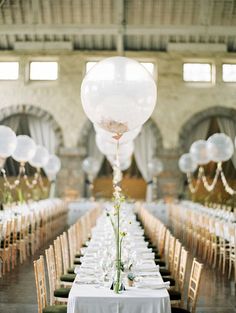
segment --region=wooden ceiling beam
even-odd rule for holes
[[[118,35],[120,31],[120,26],[116,24],[104,25],[74,25],[70,24],[56,25],[39,24],[35,25],[27,24],[15,24],[13,25],[0,25],[0,35],[21,35],[25,34],[34,35]],[[216,36],[236,36],[236,26],[193,26],[189,25],[183,26],[147,26],[137,26],[125,25],[125,35],[168,35],[166,36],[174,35],[178,36],[181,35],[204,35],[206,34]]]

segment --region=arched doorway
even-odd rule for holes
[[[0,110],[0,125],[5,125],[9,127],[18,135],[27,135],[33,138],[36,144],[45,146],[50,154],[58,153],[59,148],[63,146],[63,138],[61,129],[51,114],[37,107],[29,105],[20,105],[16,106],[11,106]],[[9,180],[14,181],[19,172],[19,163],[9,157],[6,161],[4,167]],[[27,162],[25,166],[26,174],[29,176],[33,176],[36,170],[30,166]],[[17,197],[17,189],[12,194],[13,198]],[[3,187],[3,180],[1,180],[1,184]],[[45,179],[45,183],[48,183],[47,179]],[[23,191],[27,193],[27,190]],[[43,170],[42,175],[44,176]]]
[[[182,152],[188,152],[191,145],[194,141],[201,139],[206,139],[215,133],[224,133],[230,137],[234,142],[236,135],[236,109],[232,108],[227,108],[218,106],[203,111],[196,114],[184,124],[181,130],[179,138],[179,144]],[[222,183],[219,181],[217,184],[215,191],[210,194],[206,192],[202,185],[200,188],[198,194],[196,194],[196,199],[201,200],[207,197],[210,197],[212,201],[221,202],[221,201],[230,200],[231,197],[225,192]],[[236,152],[229,161],[223,163],[223,169],[225,174],[231,185],[236,187]],[[205,166],[205,171],[207,176],[209,180],[213,179],[214,174],[216,169],[216,163],[211,162]],[[183,177],[182,183],[184,180],[184,186],[188,185],[187,184]]]

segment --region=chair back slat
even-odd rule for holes
[[[184,284],[185,280],[186,272],[187,265],[188,253],[183,246],[181,249],[181,253],[179,269],[178,282],[179,289],[181,293],[182,294],[183,294],[184,288]]]
[[[36,261],[34,261],[34,270],[36,286],[37,293],[38,309],[38,313],[42,313],[47,304],[47,294],[46,290],[45,273],[44,262],[44,258],[43,256],[39,256],[41,257]]]
[[[58,286],[57,281],[56,268],[55,263],[55,259],[54,250],[52,245],[51,244],[49,248],[45,250],[47,266],[48,271],[49,285],[50,303],[50,305],[53,305],[55,302],[54,295],[54,291]]]
[[[65,274],[67,274],[67,271],[70,266],[69,255],[68,241],[67,234],[68,233],[64,232],[63,233],[60,237],[60,241],[62,254],[63,272]]]
[[[194,258],[191,271],[189,283],[187,301],[187,309],[193,313],[195,312],[197,299],[198,295],[199,288],[201,275],[203,266],[201,263],[197,262],[195,258]]]

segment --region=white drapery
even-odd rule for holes
[[[232,139],[233,143],[234,143],[236,135],[236,125],[234,121],[226,117],[218,117],[217,120],[219,127],[221,132],[226,134],[227,135]],[[231,159],[233,164],[234,168],[236,168],[236,154],[235,151]]]
[[[36,144],[44,146],[49,152],[49,153],[54,154],[56,151],[58,144],[56,139],[55,132],[52,127],[51,123],[49,121],[42,119],[38,119],[40,118],[30,115],[28,115],[28,123],[29,127],[30,135],[35,142]]]
[[[192,129],[187,138],[187,142],[186,145],[187,151],[188,151],[192,143],[200,139],[205,140],[207,136],[211,121],[210,117],[209,119],[206,119],[199,123],[196,127]]]
[[[94,178],[96,178],[101,167],[104,159],[104,155],[101,153],[96,144],[95,136],[96,138],[96,133],[93,127],[92,127],[89,133],[87,145],[87,153],[89,157],[92,157],[97,160],[98,164],[99,164],[99,168]]]
[[[152,200],[152,191],[153,187],[152,180],[152,174],[149,172],[148,167],[148,162],[152,160],[154,158],[156,149],[157,149],[157,142],[155,138],[155,135],[152,128],[152,122],[148,121],[143,127],[141,132],[137,138],[135,140],[135,145],[134,154],[137,165],[143,177],[147,184],[146,195],[146,201],[149,202]]]

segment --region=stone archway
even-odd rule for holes
[[[3,108],[0,109],[0,121],[2,121],[7,118],[14,115],[21,114],[27,114],[32,115],[41,119],[48,121],[52,127],[55,133],[55,135],[57,139],[57,151],[62,147],[64,146],[64,143],[62,130],[60,126],[54,118],[50,113],[38,107],[31,105],[18,105],[16,106],[11,106]]]
[[[232,108],[222,107],[220,106],[216,106],[202,111],[195,114],[183,125],[179,134],[179,147],[181,151],[183,151],[185,146],[186,139],[191,131],[193,129],[200,123],[207,119],[209,119],[213,117],[225,117],[232,120],[236,123],[236,109]]]

